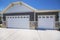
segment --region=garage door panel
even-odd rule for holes
[[[6,19],[7,23],[6,24],[8,25],[5,25],[9,28],[21,28],[25,29],[26,27],[26,29],[30,28],[29,25],[29,15],[21,15],[19,16],[6,16]]]
[[[55,15],[39,15],[38,18],[38,28],[42,28],[49,29],[53,29],[55,26]]]

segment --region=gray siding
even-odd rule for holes
[[[31,12],[33,11],[25,6],[21,5],[14,5],[14,6],[7,10],[5,13],[15,13],[26,12]]]

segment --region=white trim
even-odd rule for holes
[[[13,5],[11,4],[9,4],[1,13],[3,14],[4,13]]]
[[[60,12],[60,10],[36,10],[38,11],[34,11],[37,12]]]
[[[38,10],[34,8],[23,2],[21,3],[23,4],[29,8],[35,11]]]
[[[23,3],[21,4],[31,9],[31,10],[35,10],[33,11],[38,10],[34,8],[25,3],[20,1],[21,2],[13,2],[13,4],[18,4]]]

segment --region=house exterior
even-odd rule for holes
[[[9,28],[13,28],[26,29],[58,29],[58,27],[56,26],[59,21],[60,23],[60,10],[38,10],[30,6],[23,2],[14,2],[9,5],[8,6],[8,7],[1,12],[3,16],[2,22],[3,20],[3,26],[1,27]]]

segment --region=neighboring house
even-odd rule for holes
[[[14,2],[10,4],[7,8],[2,11],[3,16],[3,20],[1,21],[3,21],[3,25],[5,25],[2,27],[10,28],[14,28],[27,29],[57,29],[56,25],[57,24],[55,23],[60,21],[59,16],[60,18],[60,12],[59,14],[60,10],[38,10],[30,6],[23,2]]]
[[[2,20],[1,17],[2,19],[1,11],[0,12],[0,27],[2,27]]]
[[[2,24],[2,18],[1,20],[2,16],[0,11],[0,24]]]

